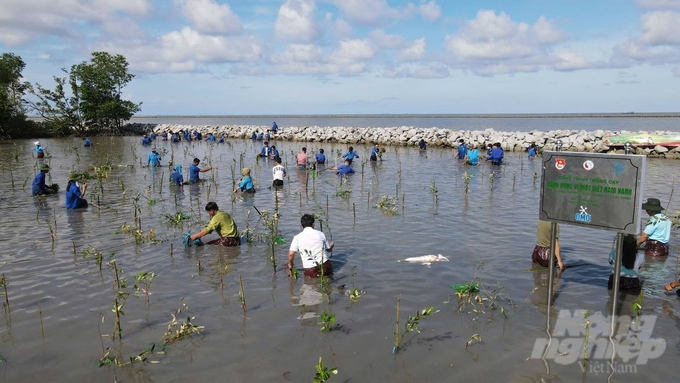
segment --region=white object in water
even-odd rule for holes
[[[405,260],[406,262],[417,263],[422,263],[423,265],[430,266],[432,262],[449,262],[448,258],[445,257],[440,254],[436,255],[426,255],[415,257],[406,258]]]

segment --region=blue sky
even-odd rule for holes
[[[125,55],[136,77],[125,90],[126,98],[143,103],[141,115],[255,114],[494,113],[679,112],[680,101],[680,0],[519,0],[515,1],[373,0],[1,0],[0,5],[0,51],[17,53],[26,61],[25,80],[53,88],[53,78],[61,69],[88,59],[93,50]]]

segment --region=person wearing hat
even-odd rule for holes
[[[256,191],[254,187],[252,179],[250,176],[250,169],[246,167],[242,169],[242,178],[237,188],[233,192],[235,193],[240,190],[243,193],[255,193]]]
[[[153,147],[151,152],[148,156],[147,166],[160,167],[161,165],[160,160],[161,162],[161,157],[159,153],[157,151],[155,147]]]
[[[50,168],[47,164],[41,164],[39,167],[39,171],[36,175],[33,181],[32,186],[32,196],[42,196],[53,193],[55,192],[52,189],[47,187],[45,181],[45,175],[49,172]]]
[[[85,147],[90,147],[92,146],[92,142],[89,138],[85,137],[83,139],[83,143]]]
[[[663,213],[663,208],[659,199],[655,198],[648,198],[647,202],[642,205],[642,209],[646,211],[650,217],[644,230],[636,242],[638,247],[645,243],[645,255],[655,257],[669,255],[669,241],[671,229],[671,219]]]
[[[184,183],[182,172],[182,166],[178,164],[177,164],[173,166],[174,171],[170,176],[170,181],[171,185],[182,186]]]
[[[81,190],[81,185],[76,181],[80,178],[75,174],[71,174],[66,188],[66,192],[65,205],[67,209],[71,209],[88,208],[88,202],[84,198],[88,185],[84,183]]]
[[[207,226],[201,231],[190,236],[189,239],[193,241],[210,233],[216,230],[220,238],[215,240],[209,241],[208,244],[227,246],[240,246],[241,242],[238,233],[237,227],[233,219],[228,213],[219,210],[218,205],[214,202],[208,202],[205,207],[206,210],[211,219]]]
[[[34,152],[36,153],[36,157],[39,158],[44,158],[45,154],[45,148],[41,146],[40,142],[39,141],[35,141],[34,144]]]

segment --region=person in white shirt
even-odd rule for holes
[[[293,269],[295,254],[300,253],[305,276],[314,278],[320,275],[332,275],[333,271],[331,262],[326,252],[332,250],[335,242],[327,240],[324,233],[314,229],[314,216],[310,214],[304,214],[301,218],[301,225],[304,230],[293,238],[288,254],[288,261],[289,277],[291,274],[291,270]]]
[[[287,174],[285,167],[281,165],[281,158],[277,156],[274,160],[276,164],[272,169],[273,175],[273,182],[272,187],[282,187],[284,183],[284,179]]]

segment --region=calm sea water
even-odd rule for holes
[[[390,127],[411,126],[419,128],[429,128],[433,127],[462,130],[482,130],[490,128],[499,131],[523,131],[580,130],[593,131],[598,129],[616,131],[680,131],[680,115],[669,115],[675,117],[654,117],[659,115],[650,114],[645,117],[634,117],[619,115],[600,117],[591,117],[587,115],[536,115],[514,116],[472,115],[461,116],[453,115],[428,116],[424,115],[405,115],[401,116],[385,115],[337,116],[154,116],[133,118],[130,122],[204,125],[254,125],[270,127],[275,120],[280,127],[293,126],[322,126],[369,127]]]
[[[168,187],[169,168],[143,168],[148,152],[135,137],[94,137],[94,147],[86,150],[79,139],[42,140],[51,155],[49,181],[65,186],[68,172],[113,163],[107,179],[90,180],[87,199],[100,205],[81,211],[66,211],[62,194],[37,199],[29,195],[36,164],[29,141],[0,142],[1,171],[0,268],[6,279],[11,310],[0,319],[0,376],[6,382],[181,381],[288,382],[311,381],[320,356],[326,366],[340,370],[330,381],[376,382],[493,381],[530,382],[572,381],[607,382],[607,374],[530,357],[537,338],[546,338],[547,272],[526,272],[534,245],[540,186],[540,163],[512,153],[502,168],[460,166],[451,150],[434,148],[422,153],[412,148],[388,148],[382,163],[355,163],[356,173],[344,182],[329,169],[313,178],[291,166],[301,143],[276,142],[290,174],[282,191],[269,191],[272,162],[255,159],[260,144],[233,139],[224,144],[156,142],[166,164],[171,157],[186,169],[194,156],[216,169],[202,174],[207,182],[182,188]],[[239,228],[262,236],[268,232],[258,212],[280,210],[279,231],[287,243],[273,248],[278,271],[285,264],[289,241],[300,231],[299,218],[304,213],[316,213],[323,221],[323,231],[337,243],[332,257],[336,273],[328,295],[322,293],[316,281],[290,280],[283,271],[273,274],[270,245],[259,241],[234,248],[181,246],[183,232],[198,232],[208,220],[203,205],[212,199],[233,216]],[[553,323],[558,310],[611,311],[611,296],[605,287],[610,270],[607,259],[614,233],[562,226],[561,243],[568,268],[557,281]],[[636,368],[636,374],[614,374],[610,381],[671,381],[679,354],[680,300],[662,289],[676,274],[676,239],[672,237],[671,258],[660,261],[649,260],[642,274],[645,279],[642,314],[656,317],[652,338],[666,338],[665,353]],[[150,363],[119,367],[97,367],[106,349],[127,361],[160,340],[174,314],[184,303],[188,308],[176,317],[196,316],[192,323],[205,327],[202,334],[167,345],[164,355],[149,355]],[[106,264],[111,252],[131,287],[138,272],[155,272],[147,300],[143,293],[127,298],[122,319],[122,341],[113,340],[114,271]],[[644,196],[669,201],[678,172],[675,161],[648,160]],[[482,283],[484,295],[506,309],[508,317],[479,303],[476,315],[470,305],[460,308],[450,284],[477,281]],[[416,311],[432,305],[440,312],[419,322],[420,333],[405,334],[401,352],[393,355],[396,303],[400,299],[400,329]],[[259,192],[252,198],[233,197],[231,191],[242,166],[250,167]],[[153,229],[162,243],[137,243],[120,228],[134,223],[139,216],[144,234]],[[451,259],[428,267],[402,262],[406,257],[440,253]],[[396,198],[396,215],[386,214],[374,206],[386,195]],[[319,331],[322,312],[335,314],[337,327],[329,333]],[[181,227],[171,226],[163,216],[180,212],[191,216]],[[344,146],[323,144],[332,164]],[[621,314],[632,315],[633,296],[624,296]],[[104,254],[102,272],[92,256],[83,258],[84,250]],[[355,303],[344,292],[355,287],[366,293]],[[244,315],[239,297],[239,275],[243,282],[247,311]],[[359,146],[360,160],[366,159],[370,148]],[[316,142],[306,145],[313,154],[320,146]],[[482,340],[465,347],[475,333]],[[464,174],[471,176],[466,196]]]

